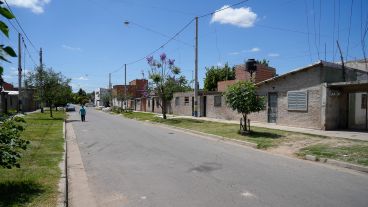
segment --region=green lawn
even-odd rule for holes
[[[304,156],[308,154],[317,156],[319,158],[329,158],[352,163],[357,164],[368,166],[368,146],[367,142],[362,142],[356,141],[356,143],[352,145],[348,146],[334,146],[330,144],[320,144],[309,146],[305,148],[304,148],[297,154],[300,156]]]
[[[238,124],[223,123],[207,121],[199,120],[188,119],[178,118],[170,118],[165,120],[156,116],[156,114],[149,113],[135,112],[131,113],[122,113],[125,117],[139,120],[144,121],[148,121],[161,123],[169,125],[202,132],[206,133],[220,136],[232,139],[247,141],[254,143],[256,143],[258,148],[264,149],[277,146],[281,143],[288,142],[292,140],[301,140],[311,138],[316,138],[323,139],[321,137],[299,133],[256,127],[251,127],[252,133],[245,136],[238,134],[239,128]]]
[[[0,168],[0,206],[56,206],[58,191],[58,184],[61,172],[58,165],[62,159],[63,147],[64,142],[62,129],[65,113],[60,111],[54,113],[54,118],[49,118],[49,114],[46,110],[44,114],[36,113],[25,116],[26,124],[26,128],[22,135],[23,138],[30,141],[31,143],[26,151],[24,151],[23,156],[20,162],[21,168],[6,169]]]

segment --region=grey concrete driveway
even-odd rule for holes
[[[78,141],[90,188],[96,198],[99,206],[158,207],[205,207],[262,206],[296,207],[300,206],[347,207],[354,206],[368,207],[368,175],[360,173],[295,159],[274,155],[254,149],[207,139],[203,137],[128,119],[87,108],[86,122],[80,122],[77,112],[72,112],[70,117]]]

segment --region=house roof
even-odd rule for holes
[[[309,65],[305,67],[299,68],[296,69],[279,76],[276,76],[272,78],[265,80],[256,84],[258,86],[266,83],[272,81],[280,79],[280,78],[284,78],[290,75],[308,70],[312,68],[316,68],[317,67],[322,66],[339,69],[342,69],[342,65],[335,63],[324,61],[321,60],[313,64]],[[354,70],[358,70],[358,69],[345,66],[346,69]],[[361,71],[360,69],[359,71]]]

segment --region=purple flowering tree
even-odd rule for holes
[[[150,67],[149,76],[150,81],[151,80],[152,86],[151,90],[160,98],[159,105],[162,110],[162,114],[164,119],[166,119],[167,109],[168,104],[169,104],[173,97],[173,93],[185,90],[181,86],[183,82],[182,79],[186,77],[182,76],[178,76],[181,72],[180,68],[175,66],[175,59],[168,59],[165,53],[162,53],[159,60],[154,59],[153,56],[147,57],[147,61]]]

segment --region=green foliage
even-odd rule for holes
[[[149,77],[152,82],[151,88],[149,90],[154,92],[160,99],[160,106],[162,110],[163,118],[166,119],[167,105],[173,97],[173,93],[177,92],[181,92],[185,91],[190,90],[190,85],[189,87],[188,82],[184,76],[179,76],[181,72],[180,68],[174,65],[175,60],[170,59],[166,59],[166,54],[164,53],[160,55],[160,60],[154,60],[153,57],[148,57],[147,60],[151,68],[149,72]]]
[[[66,78],[60,73],[56,72],[50,68],[44,71],[43,67],[37,67],[34,72],[29,73],[28,79],[26,81],[27,85],[36,89],[35,98],[39,101],[43,103],[47,103],[50,108],[50,117],[52,117],[52,106],[59,106],[64,105],[69,102],[72,98],[72,91],[70,85],[69,85],[71,80]]]
[[[101,96],[101,99],[105,107],[109,107],[110,105],[111,99],[112,101],[112,96],[110,92],[106,93]]]
[[[81,88],[80,88],[77,93],[74,94],[74,98],[73,98],[75,103],[77,103],[81,105],[83,105],[89,102],[90,98],[90,96],[88,96],[86,92]]]
[[[210,91],[216,91],[217,89],[217,82],[219,81],[230,80],[234,80],[235,78],[235,69],[234,67],[232,68],[229,67],[226,63],[224,67],[217,67],[213,66],[209,68],[206,68],[206,76],[204,82],[204,89]]]
[[[0,66],[2,61],[9,62],[11,62],[7,59],[9,55],[11,57],[15,57],[17,56],[15,52],[10,46],[6,46],[2,44],[0,46]],[[8,9],[3,7],[3,1],[0,0],[0,15],[4,18],[8,20],[15,18],[15,17]],[[1,19],[0,22],[0,30],[5,37],[8,38],[9,38],[9,28],[6,23],[4,23]],[[1,66],[0,67],[0,91],[2,91],[4,81],[2,75],[3,77],[4,68]],[[4,103],[1,103],[2,107],[1,105],[2,109],[4,107]],[[1,94],[1,98],[3,96],[2,92]]]
[[[269,60],[265,59],[261,59],[263,60],[257,60],[255,61],[259,64],[262,64],[266,66],[269,66]]]
[[[27,146],[30,142],[20,138],[21,133],[24,129],[23,125],[19,123],[25,122],[24,118],[19,117],[15,117],[15,118],[7,120],[1,124],[0,129],[0,165],[1,167],[10,169],[15,166],[19,168],[20,166],[19,162],[18,162],[22,155],[20,150],[26,150]]]
[[[226,101],[227,104],[234,110],[243,115],[243,121],[244,119],[245,123],[243,126],[243,131],[247,131],[246,121],[247,119],[247,115],[253,112],[257,112],[263,110],[265,105],[265,103],[264,98],[257,95],[256,93],[256,89],[255,85],[251,82],[247,81],[240,81],[230,86],[225,93]]]

